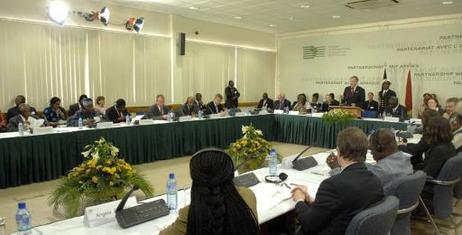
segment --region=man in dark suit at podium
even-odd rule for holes
[[[384,80],[382,84],[382,88],[380,92],[379,90],[379,100],[380,104],[379,113],[382,114],[383,114],[384,110],[388,107],[388,102],[391,97],[397,97],[396,92],[390,89],[391,82],[387,80]]]
[[[359,79],[357,76],[352,76],[350,79],[350,86],[346,87],[344,90],[343,97],[344,99],[342,103],[349,106],[353,106],[362,107],[363,104],[365,100],[365,90],[361,87],[358,85]]]

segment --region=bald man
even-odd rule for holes
[[[285,94],[284,93],[280,93],[278,96],[278,98],[274,103],[274,109],[277,110],[284,110],[286,108],[291,109],[291,102],[285,98]]]
[[[24,127],[24,129],[28,129],[30,124],[30,118],[32,115],[32,108],[28,105],[23,103],[18,106],[19,114],[11,118],[8,123],[7,127],[7,131],[12,132],[18,131],[18,127],[20,123],[22,123]]]

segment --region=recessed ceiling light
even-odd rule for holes
[[[234,16],[233,18],[239,20],[243,18],[239,16]]]
[[[333,19],[337,19],[341,18],[341,16],[337,15],[333,15],[332,17]]]
[[[189,9],[194,10],[198,10],[199,8],[195,6],[190,6]]]
[[[289,17],[289,20],[292,21],[294,20],[294,17]]]
[[[443,1],[442,4],[444,5],[448,5],[453,4],[453,1]]]
[[[273,28],[278,26],[274,24],[270,24],[269,27],[273,27]]]
[[[301,3],[300,8],[304,8],[305,9],[310,8],[310,5],[308,4],[302,4]]]

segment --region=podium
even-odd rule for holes
[[[354,106],[330,106],[329,109],[337,109],[342,110],[350,113],[355,116],[353,117],[360,118],[361,118],[362,114],[362,108]]]

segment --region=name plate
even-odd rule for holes
[[[117,200],[119,201],[115,201],[102,204],[85,208],[84,220],[84,224],[88,227],[93,227],[108,223],[116,220],[115,217],[115,211],[121,200]],[[137,201],[135,196],[133,196],[128,199],[124,208],[133,207],[137,205]]]
[[[37,127],[33,128],[33,133],[36,134],[41,134],[52,133],[54,132],[53,127]]]
[[[188,121],[192,120],[192,116],[188,115],[189,116],[183,116],[179,117],[179,121]]]
[[[210,118],[219,118],[222,116],[219,114],[212,114],[211,113]]]
[[[234,115],[237,116],[247,116],[247,113],[243,112],[238,112]]]
[[[274,109],[274,114],[284,114],[284,110],[276,109],[275,111]]]
[[[384,121],[393,122],[399,122],[399,118],[397,117],[386,117],[385,116]]]
[[[112,127],[113,123],[111,122],[99,122],[96,127],[99,128],[108,128]]]
[[[292,115],[298,115],[301,113],[298,111],[289,111],[289,113],[287,114]]]
[[[154,120],[150,119],[141,119],[140,121],[139,119],[139,124],[142,125],[149,125],[154,124]]]

